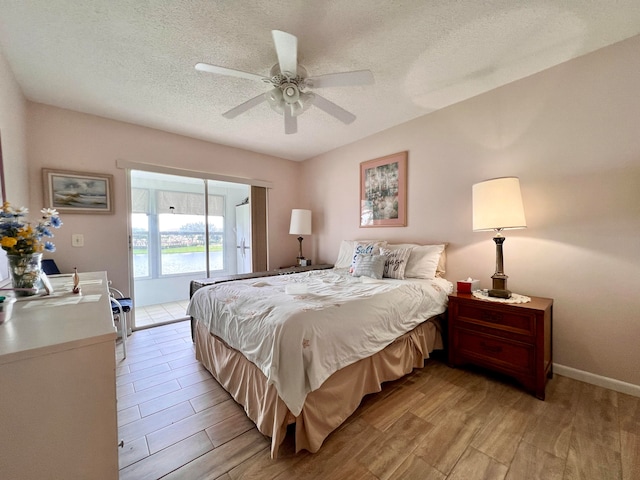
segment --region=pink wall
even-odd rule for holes
[[[495,247],[490,234],[471,232],[471,184],[498,176],[520,176],[528,229],[507,232],[505,247],[505,270],[509,277],[509,288],[518,293],[554,298],[554,361],[562,366],[640,386],[640,313],[640,131],[640,96],[637,89],[640,84],[640,36],[628,40],[304,162],[303,179],[306,206],[314,212],[313,258],[319,261],[334,262],[341,239],[379,238],[397,241],[449,242],[447,278],[453,281],[472,276],[488,288],[495,266]],[[405,150],[409,151],[408,227],[359,229],[359,162]]]
[[[272,182],[273,188],[269,190],[269,252],[271,268],[290,263],[295,256],[297,241],[288,232],[291,209],[297,207],[298,192],[297,187],[301,165],[295,162],[214,144],[156,130],[39,104],[28,103],[28,134],[29,175],[31,187],[31,207],[40,209],[43,204],[41,169],[45,167],[86,172],[114,174],[115,215],[65,214],[62,218],[65,226],[55,232],[56,252],[51,255],[64,271],[76,266],[82,271],[106,270],[117,287],[128,291],[129,280],[128,271],[127,219],[125,171],[115,167],[118,159]],[[74,232],[84,234],[85,248],[71,247],[71,236]]]
[[[29,193],[26,142],[26,102],[1,49],[0,52],[0,135],[2,142],[2,147],[5,181],[7,192],[7,199],[15,206],[29,206]]]

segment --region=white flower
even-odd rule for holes
[[[58,213],[56,209],[50,208],[44,208],[40,210],[42,211],[41,212],[45,218],[56,216],[58,215]]]
[[[14,208],[10,206],[9,205],[8,210],[11,214],[12,214],[16,216],[24,216],[28,214],[28,208],[27,208],[23,206],[18,208]]]

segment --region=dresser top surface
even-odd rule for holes
[[[48,277],[54,290],[51,295],[18,298],[12,305],[9,319],[0,324],[0,364],[11,362],[103,341],[113,341],[116,337],[116,330],[112,318],[106,272],[79,273],[80,279],[81,295],[72,294],[73,279],[71,275],[56,275]]]

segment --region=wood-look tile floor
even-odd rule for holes
[[[122,360],[119,346],[117,375],[119,436],[126,443],[120,450],[120,479],[144,479],[318,479],[523,480],[530,479],[553,480],[635,480],[640,479],[640,399],[556,375],[548,384],[546,401],[541,402],[509,382],[481,372],[450,368],[436,359],[404,378],[385,385],[380,393],[366,396],[358,410],[326,440],[318,454],[293,453],[292,432],[281,449],[281,458],[272,461],[269,456],[270,440],[259,433],[240,407],[195,359],[188,321],[135,332],[128,338],[128,359]]]
[[[135,318],[136,328],[144,328],[169,323],[178,320],[184,320],[187,316],[186,312],[189,300],[183,300],[144,306],[140,306],[136,305],[135,312]]]

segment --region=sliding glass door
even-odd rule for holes
[[[218,275],[236,273],[235,205],[248,201],[250,187],[245,185],[137,170],[131,170],[131,241],[134,284],[135,318],[135,328],[163,323],[185,318],[191,280]]]

